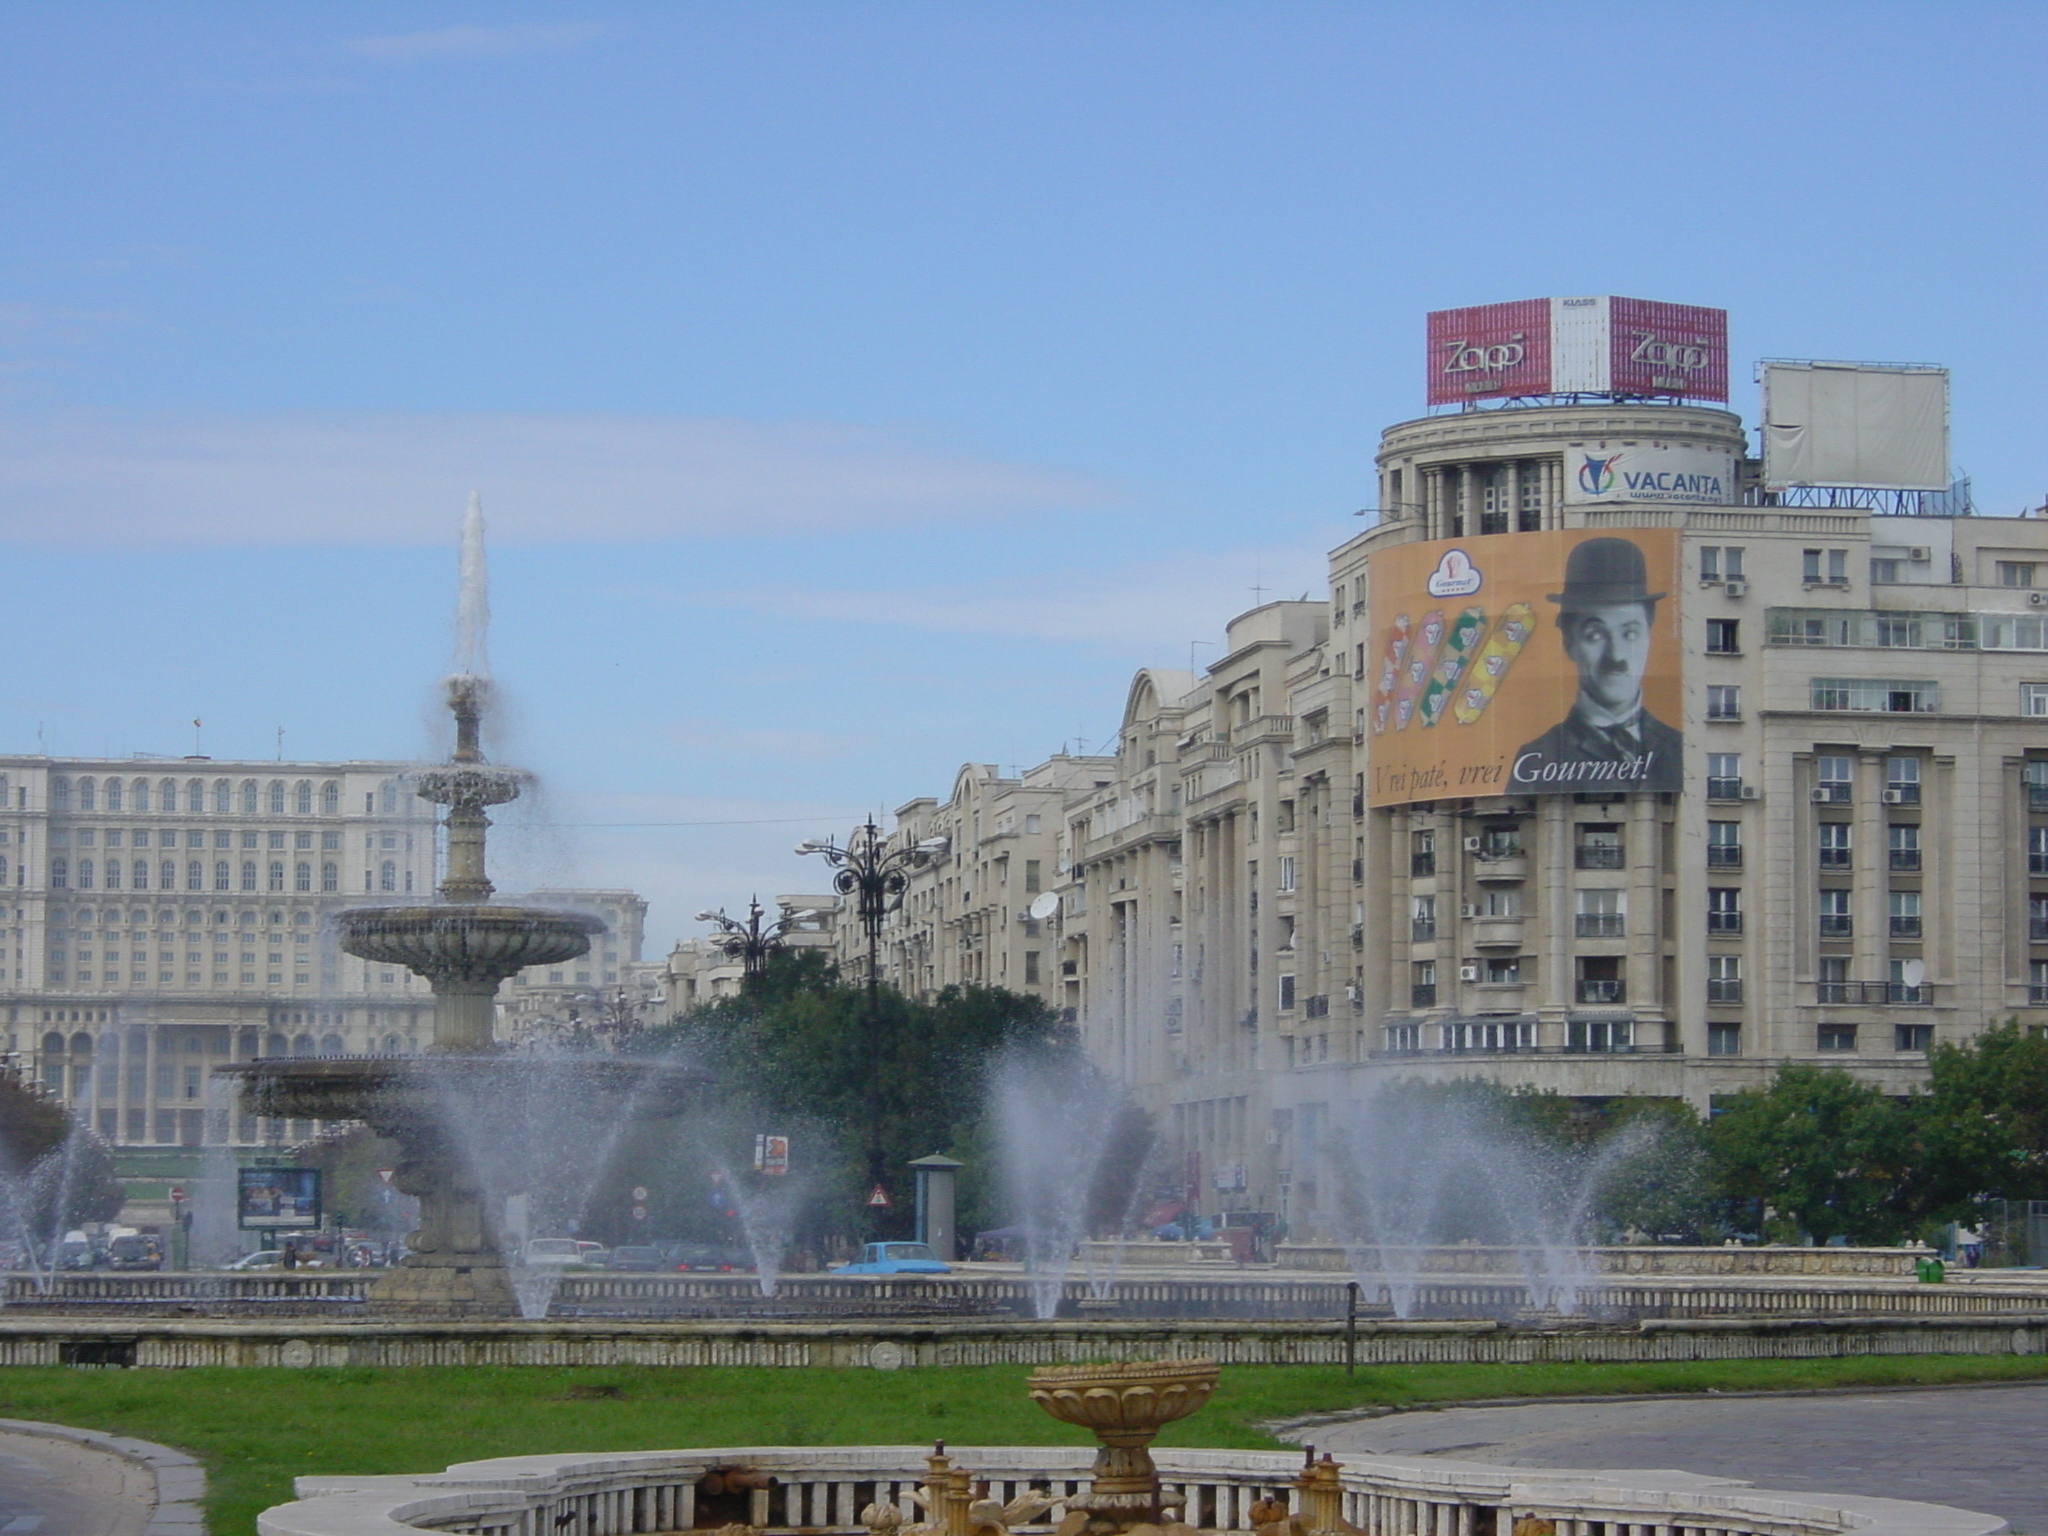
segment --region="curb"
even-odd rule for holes
[[[150,1469],[156,1488],[156,1506],[146,1527],[146,1536],[207,1536],[203,1508],[205,1481],[202,1465],[186,1453],[147,1441],[51,1423],[0,1419],[0,1434],[63,1440],[140,1463]]]
[[[1613,1404],[1622,1403],[1884,1395],[1965,1390],[2036,1388],[2048,1387],[2048,1371],[2039,1376],[2000,1380],[1886,1384],[1858,1386],[1726,1390],[1710,1388],[1673,1392],[1533,1395],[1472,1399],[1450,1399],[1404,1404],[1386,1404],[1258,1423],[1255,1427],[1283,1440],[1307,1430],[1404,1414],[1483,1408],[1519,1407],[1558,1404]]]

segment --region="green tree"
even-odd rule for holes
[[[1854,1243],[1898,1242],[1914,1226],[1916,1160],[1919,1153],[1915,1107],[1890,1100],[1877,1086],[1860,1082],[1839,1070],[1795,1064],[1781,1068],[1769,1089],[1744,1091],[1725,1101],[1708,1130],[1707,1141],[1714,1177],[1721,1192],[1750,1214],[1771,1240],[1792,1241],[1802,1232],[1822,1244],[1839,1235]]]
[[[1633,1232],[1660,1238],[1698,1242],[1716,1239],[1724,1232],[1706,1144],[1706,1130],[1697,1114],[1682,1100],[1629,1098],[1607,1105],[1592,1174],[1595,1189],[1594,1212],[1612,1236]]]
[[[97,1133],[53,1099],[43,1096],[20,1076],[0,1073],[0,1175],[6,1175],[4,1193],[10,1197],[0,1208],[0,1240],[13,1239],[22,1231],[40,1240],[84,1222],[109,1222],[118,1214],[126,1194],[115,1172],[112,1155]]]

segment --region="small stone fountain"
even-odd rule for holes
[[[1100,1443],[1089,1492],[1066,1501],[1068,1511],[1057,1536],[1123,1536],[1127,1533],[1160,1531],[1172,1536],[1191,1536],[1191,1529],[1181,1520],[1182,1496],[1162,1489],[1149,1446],[1164,1425],[1192,1414],[1205,1404],[1217,1384],[1219,1368],[1215,1359],[1189,1359],[1126,1364],[1044,1367],[1033,1371],[1026,1388],[1031,1399],[1055,1419],[1092,1430]]]
[[[498,1232],[499,1211],[453,1125],[455,1107],[513,1115],[531,1097],[533,1073],[550,1073],[591,1106],[592,1123],[611,1123],[623,1114],[650,1120],[680,1114],[695,1098],[703,1075],[670,1063],[607,1056],[554,1060],[502,1053],[494,1043],[495,996],[502,981],[528,966],[559,964],[587,952],[602,920],[575,912],[490,904],[494,888],[485,871],[486,808],[518,798],[524,775],[485,763],[480,729],[490,684],[476,671],[450,679],[447,699],[457,725],[451,762],[414,777],[419,796],[445,807],[446,871],[435,902],[426,905],[361,907],[339,913],[342,948],[374,963],[402,966],[428,979],[436,1000],[432,1042],[425,1056],[263,1060],[222,1070],[241,1079],[245,1109],[262,1116],[363,1122],[402,1147],[393,1183],[420,1201],[420,1227],[407,1237],[408,1258],[369,1291],[371,1310],[425,1317],[513,1317],[521,1314]],[[481,548],[481,518],[473,504],[465,540],[463,613],[480,612]]]

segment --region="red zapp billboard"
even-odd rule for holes
[[[1550,300],[1538,299],[1432,312],[1428,315],[1429,373],[1428,404],[1455,403],[1471,399],[1548,393],[1550,386]]]

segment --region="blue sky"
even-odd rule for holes
[[[818,884],[792,844],[949,783],[963,760],[1019,764],[1111,735],[1134,667],[1178,664],[1253,597],[1320,586],[1320,554],[1357,527],[1379,427],[1419,413],[1424,311],[1552,293],[1618,293],[1729,308],[1738,410],[1754,412],[1749,363],[1760,355],[1929,361],[1954,369],[1954,452],[1990,512],[2043,499],[2043,131],[2038,101],[2048,10],[2037,5],[921,4],[11,4],[0,15],[0,750],[189,752],[195,715],[210,753],[369,756],[429,751],[432,682],[447,660],[456,525],[472,488],[493,522],[494,662],[510,704],[499,749],[547,778],[508,876],[641,887],[663,948],[698,907]]]

